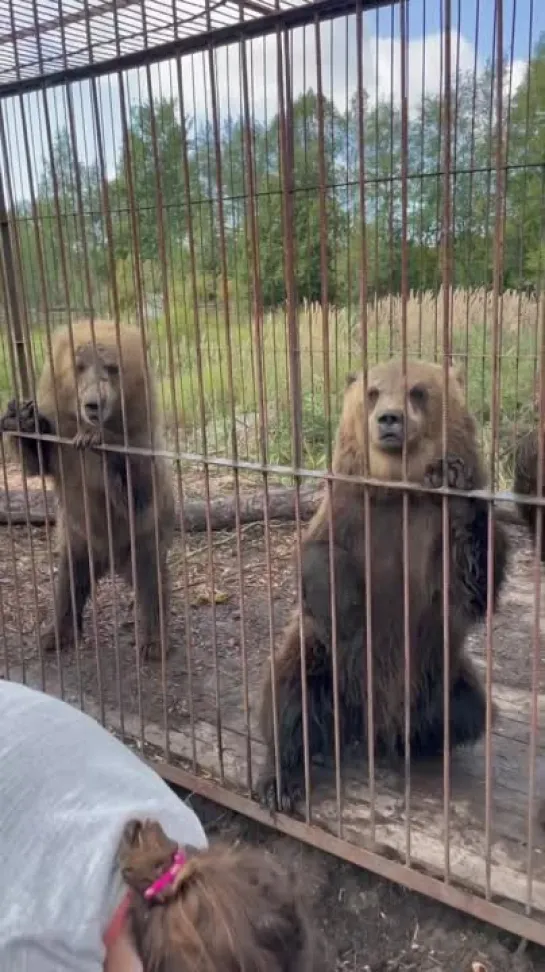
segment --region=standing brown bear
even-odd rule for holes
[[[139,328],[121,327],[119,348],[114,322],[94,321],[94,339],[90,321],[80,321],[72,326],[73,352],[68,328],[59,329],[53,336],[51,360],[44,365],[37,392],[37,402],[10,403],[0,425],[4,431],[34,435],[37,431],[71,440],[71,444],[58,445],[50,441],[19,437],[25,474],[52,476],[60,506],[59,517],[60,560],[55,599],[56,619],[49,624],[42,635],[42,645],[45,651],[56,649],[56,626],[61,648],[81,635],[83,611],[91,591],[90,558],[97,582],[111,566],[132,585],[130,505],[134,515],[136,579],[142,654],[159,656],[161,650],[159,605],[162,601],[165,628],[168,620],[168,581],[166,560],[174,529],[175,511],[171,477],[165,459],[130,453],[128,465],[124,453],[93,450],[95,443],[124,446],[122,391],[124,396],[128,447],[144,449],[162,448],[151,374],[148,381],[151,428],[148,419],[145,352]],[[105,480],[107,484],[112,541],[110,554]],[[84,449],[85,492],[83,487],[80,449]],[[152,462],[155,468],[156,497],[154,506]],[[72,561],[73,589],[70,574],[70,556]],[[89,525],[87,532],[86,500]]]
[[[368,400],[363,399],[363,376],[349,378],[334,456],[333,471],[346,475],[364,475],[365,447],[368,443],[370,476],[379,480],[402,481],[402,447],[406,444],[408,480],[436,490],[443,484],[443,367],[414,361],[407,368],[407,419],[402,365],[392,361],[373,367],[368,376]],[[443,680],[444,664],[442,502],[440,495],[414,492],[408,499],[409,597],[409,631],[411,677],[410,746],[413,757],[432,757],[442,752],[444,727]],[[370,530],[374,743],[377,754],[397,758],[404,753],[404,596],[402,491],[377,487],[370,490]],[[487,603],[488,513],[485,501],[461,497],[450,501],[450,741],[452,746],[476,742],[485,730],[486,700],[479,678],[463,648],[469,629],[485,616]],[[367,690],[364,489],[361,484],[337,481],[332,484],[333,560],[335,573],[338,682],[341,745],[367,740],[366,702]],[[310,759],[332,757],[334,724],[328,494],[308,527],[302,550],[302,585]],[[294,616],[275,660],[276,692],[281,779],[277,781],[275,769],[271,670],[267,673],[260,723],[268,753],[266,765],[258,785],[261,800],[272,810],[291,811],[302,794],[304,765],[300,638],[300,618]],[[451,369],[448,385],[447,486],[468,491],[484,487],[485,477],[477,444],[475,423],[468,412],[460,379]],[[493,607],[505,577],[508,545],[504,529],[496,521],[494,533]]]

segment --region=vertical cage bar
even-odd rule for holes
[[[356,12],[357,97],[358,194],[360,219],[359,311],[360,315],[362,370],[362,410],[368,409],[368,298],[367,275],[368,270],[366,221],[365,116],[363,64],[363,14],[360,0]],[[369,488],[366,484],[363,488],[364,508],[365,551],[364,580],[365,587],[366,667],[366,684],[362,686],[362,698],[366,699],[366,714],[367,750],[369,785],[371,843],[375,843],[376,835],[375,751],[373,659],[372,580],[371,533],[372,526]],[[366,435],[363,459],[364,476],[370,476],[369,450],[369,439]],[[374,188],[378,198],[378,187]]]
[[[490,485],[491,490],[496,490],[496,473],[498,430],[500,401],[499,392],[500,341],[501,337],[499,324],[501,312],[504,234],[504,174],[503,75],[503,0],[495,0],[495,106],[496,110],[495,143],[495,211],[494,224],[492,326],[491,424]],[[485,843],[486,897],[491,897],[491,876],[493,776],[492,728],[493,718],[492,686],[493,668],[493,600],[494,568],[494,507],[492,501],[488,505],[488,585],[486,628],[486,720]]]
[[[142,341],[151,336],[159,363],[163,405],[173,405],[175,446],[148,449],[151,465],[173,458],[178,486],[189,699],[169,705],[164,620],[161,616],[162,667],[148,681],[162,689],[165,756],[170,762],[183,746],[198,789],[261,818],[261,810],[229,789],[235,759],[222,749],[231,737],[223,691],[222,610],[216,607],[215,581],[223,567],[212,527],[216,473],[229,468],[234,488],[236,570],[240,608],[240,712],[236,714],[237,774],[249,798],[253,788],[251,719],[254,685],[250,647],[251,615],[245,543],[245,482],[253,476],[264,505],[265,578],[272,677],[274,754],[279,797],[282,789],[274,653],[276,600],[280,589],[270,476],[288,479],[293,487],[299,620],[305,803],[303,825],[281,813],[278,828],[432,893],[515,929],[536,930],[514,907],[534,915],[544,902],[539,838],[535,830],[536,762],[539,758],[545,434],[545,322],[542,213],[544,182],[538,147],[542,127],[533,50],[534,0],[526,0],[531,14],[526,77],[515,90],[519,0],[511,2],[510,69],[506,79],[504,0],[494,0],[493,28],[480,0],[469,14],[461,1],[443,0],[436,11],[422,1],[422,46],[415,45],[408,0],[376,12],[374,113],[364,89],[371,48],[365,35],[366,0],[355,0],[351,8],[312,6],[302,13],[302,93],[298,40],[283,0],[270,8],[281,14],[262,35],[247,34],[247,0],[238,0],[238,23],[229,38],[238,49],[239,129],[225,118],[221,52],[212,27],[234,13],[205,0],[200,15],[186,22],[178,0],[171,0],[172,64],[163,64],[152,50],[162,21],[151,0],[138,0],[133,10],[145,47],[133,76],[112,61],[121,104],[110,105],[111,125],[122,129],[124,171],[112,178],[102,90],[92,68],[89,89],[95,140],[88,153],[78,114],[85,115],[87,94],[72,70],[72,24],[58,23],[58,52],[41,29],[42,0],[29,0],[40,80],[34,111],[15,47],[16,75],[21,86],[11,103],[0,103],[0,266],[10,338],[0,357],[16,392],[36,397],[36,362],[52,357],[50,332],[64,300],[71,330],[82,304],[92,321],[106,303],[119,331],[125,311],[119,291],[130,279]],[[423,836],[421,779],[412,766],[414,704],[411,593],[418,483],[395,487],[402,538],[403,653],[395,659],[403,674],[403,816],[392,823],[396,854],[405,860],[394,865],[349,846],[347,811],[361,781],[358,768],[344,792],[342,666],[337,640],[334,501],[339,481],[330,445],[336,388],[342,353],[353,359],[351,309],[357,272],[364,411],[369,370],[369,313],[373,316],[377,360],[401,350],[405,421],[408,417],[411,356],[442,358],[442,458],[448,460],[453,357],[464,354],[466,402],[481,401],[480,432],[491,484],[482,497],[487,505],[486,704],[484,820],[470,810],[473,845],[463,863],[459,856],[458,775],[451,749],[450,657],[457,647],[456,606],[450,597],[456,550],[449,530],[455,504],[482,500],[452,496],[448,480],[432,501],[441,509],[444,715],[442,782],[431,795],[434,869],[439,865],[442,881],[421,874]],[[518,795],[512,818],[525,816],[513,876],[513,910],[493,904],[502,874],[496,838],[504,837],[505,785],[494,759],[509,732],[504,722],[493,737],[494,518],[511,457],[503,449],[504,431],[514,412],[513,443],[528,403],[531,381],[538,385],[539,429],[533,593],[527,820]],[[312,708],[307,697],[307,659],[303,627],[303,483],[324,479],[328,516],[335,781],[322,805],[311,791]],[[2,441],[3,477],[13,575],[6,580],[14,605],[0,588],[5,673],[19,669],[9,654],[18,637],[23,680],[41,677],[44,688],[54,667],[29,653],[24,598],[32,583],[37,614],[46,547],[52,579],[49,533],[33,530],[33,486],[24,482],[26,515],[12,509]],[[376,793],[373,663],[372,572],[374,495],[389,486],[372,478],[366,441],[360,497],[365,528],[365,684],[369,786],[370,843],[389,828],[378,815],[392,792]],[[191,656],[198,616],[191,612],[186,528],[185,465],[204,471],[206,544],[197,567],[210,583],[211,649],[202,667]],[[179,93],[182,177],[172,197],[162,145],[169,131],[159,107],[168,94],[168,71]],[[146,112],[151,175],[142,195],[132,111]],[[211,732],[219,757],[219,783],[198,776],[197,750],[204,752],[201,730]],[[146,752],[148,686],[141,670],[135,597],[136,669],[141,745]],[[80,25],[92,63],[105,27],[92,22],[91,0],[83,0]],[[94,587],[92,583],[93,634],[101,715],[110,690],[101,667]],[[117,57],[138,41],[124,36],[126,10],[111,8]],[[413,111],[413,52],[422,53],[420,120]],[[123,676],[116,619],[115,577],[112,570],[119,707],[123,733]],[[471,862],[485,900],[455,889]],[[265,62],[276,56],[277,109],[269,110]],[[215,715],[199,704],[202,668],[215,696]],[[250,341],[238,297],[246,280],[251,291]],[[41,195],[40,152],[33,128],[45,130],[45,192]],[[322,392],[326,475],[316,457]],[[63,65],[66,80],[54,86],[46,77],[53,54]],[[75,661],[81,706],[86,663],[77,646]],[[174,719],[188,704],[190,728],[174,734]],[[274,266],[281,298],[269,300],[268,267]],[[193,330],[181,335],[177,288]],[[61,165],[57,141],[66,128],[70,150]],[[87,202],[87,181],[99,183],[100,203]],[[136,573],[134,508],[130,500],[133,579]],[[118,258],[118,220],[127,237],[127,254]],[[509,304],[516,305],[516,342],[510,340]],[[56,633],[60,685],[73,660],[62,661]],[[334,41],[340,15],[347,18],[340,49]],[[194,136],[184,115],[184,89],[195,124]],[[110,548],[115,530],[108,502],[105,512]],[[197,20],[207,32],[202,44],[191,36]],[[12,33],[18,29],[15,2],[8,0]],[[526,305],[522,287],[536,282],[537,292]],[[492,41],[492,64],[485,67],[480,53]],[[236,56],[226,51],[227,89]],[[46,323],[43,340],[33,325],[34,314]],[[130,485],[131,446],[122,446]],[[347,87],[339,98],[339,56]],[[463,48],[474,23],[474,53]],[[106,261],[97,258],[97,237],[105,245]],[[475,79],[464,77],[463,65],[473,62]],[[405,442],[402,479],[410,478]],[[347,284],[346,308],[338,305],[342,285]],[[170,232],[180,208],[182,231]],[[326,818],[334,839],[316,826]],[[24,252],[34,235],[33,264]],[[95,150],[98,175],[88,175]],[[152,498],[157,529],[156,477]],[[193,53],[181,53],[186,35]],[[430,67],[437,51],[438,79]],[[70,444],[53,442],[60,455]],[[352,41],[357,53],[351,76]],[[18,159],[28,172],[19,179]],[[107,282],[98,275],[105,261]]]
[[[444,387],[442,417],[442,445],[444,474],[443,485],[448,486],[445,475],[447,469],[448,435],[448,407],[451,354],[450,316],[451,306],[451,186],[452,138],[453,133],[452,118],[452,52],[451,41],[452,21],[451,0],[444,1],[444,95],[443,188],[442,237],[443,338],[443,379]],[[450,579],[451,557],[449,505],[450,497],[442,496],[442,521],[443,543],[442,547],[443,615],[443,638],[444,642],[443,661],[444,669],[443,678],[444,732],[443,759],[443,816],[444,838],[444,876],[446,883],[450,881],[450,690],[451,679],[450,606]]]
[[[261,280],[260,257],[254,163],[253,159],[246,40],[241,38],[240,46],[243,128],[243,144],[246,192],[245,197],[245,211],[251,272],[252,304],[254,331],[255,374],[257,378],[259,423],[259,446],[263,486],[264,531],[268,600],[269,630],[269,653],[271,668],[275,769],[277,784],[277,797],[280,804],[281,783],[275,665],[275,637],[274,610],[272,596],[272,568],[270,534],[269,479],[267,470],[268,458],[268,425],[265,401],[265,385],[263,343],[263,304]],[[306,693],[303,691],[303,707],[306,714]],[[304,726],[308,724],[304,714]]]
[[[30,554],[32,590],[36,620],[35,632],[40,664],[40,674],[42,689],[46,690],[46,669],[39,622],[39,605],[34,536],[30,518],[30,509],[28,483],[23,464],[22,444],[19,439],[19,457],[22,474],[23,497]],[[28,354],[27,366],[29,385],[29,393],[36,402],[36,378],[32,355],[32,347],[29,326],[27,302],[23,286],[20,287],[20,305],[22,328],[25,338],[25,343]],[[4,161],[6,182],[8,191],[8,201],[12,214],[16,213],[12,180],[10,176],[9,157],[5,138],[4,113],[0,104],[0,139]],[[21,284],[23,280],[19,233],[16,221],[12,219],[14,254],[17,263],[16,275]],[[45,508],[47,509],[43,459],[43,453],[38,443],[38,460],[40,485]],[[56,618],[54,622],[61,698],[64,694],[63,673],[61,663]],[[51,584],[53,584],[53,571],[50,529],[47,515],[45,528]],[[14,391],[17,396],[19,382],[21,382],[21,391],[24,395],[20,374],[17,382],[15,358],[10,342],[9,349],[9,356],[14,382]],[[7,282],[7,267],[3,264],[4,282]],[[3,474],[7,485],[7,470]],[[38,432],[37,422],[34,429]]]
[[[543,505],[540,503],[535,505],[535,536],[533,566],[534,603],[532,633],[530,709],[530,732],[528,762],[528,806],[527,881],[525,911],[529,916],[532,911],[535,846],[536,766],[539,732],[539,695],[541,671],[541,600],[543,541]],[[543,500],[544,482],[545,444],[544,440],[545,420],[545,303],[542,293],[538,335],[538,347],[539,351],[538,376],[539,418],[538,416],[536,499]]]
[[[22,395],[27,399],[30,394],[30,383],[29,379],[24,335],[20,311],[20,286],[18,286],[16,270],[16,261],[4,186],[4,178],[0,170],[0,233],[2,248],[2,257],[4,266],[6,306],[8,310],[8,321],[11,325],[9,337],[14,346]]]
[[[401,326],[404,428],[407,428],[408,414],[408,389],[407,378],[408,356],[408,323],[407,316],[409,295],[408,258],[408,162],[409,140],[408,79],[407,48],[408,12],[406,0],[400,0],[399,8],[400,26],[401,119]],[[405,860],[409,866],[411,858],[411,720],[412,686],[410,632],[410,590],[409,497],[407,492],[403,490],[402,499],[403,605],[404,695],[404,785],[405,807]],[[407,439],[404,435],[402,455],[402,478],[406,483],[408,476]]]
[[[23,141],[23,149],[25,157],[37,256],[40,292],[45,320],[46,338],[46,356],[49,367],[53,369],[52,359],[51,322],[42,238],[31,159],[31,147],[24,96],[20,96],[19,104]],[[67,534],[67,549],[74,641],[76,648],[76,665],[80,708],[84,709],[79,646],[77,635],[74,576],[71,537]],[[7,136],[3,110],[0,105],[0,140],[6,173],[9,173],[9,157]],[[67,500],[65,469],[63,450],[58,449],[61,501],[65,509]],[[53,596],[55,588],[52,545],[49,525],[46,522],[46,535],[51,591]],[[63,694],[63,679],[58,626],[56,612],[53,613],[57,658],[60,679],[61,695]],[[43,501],[46,506],[46,492],[42,449],[38,446],[38,454]],[[54,391],[54,407],[56,424],[59,429],[59,413],[58,390],[55,382]],[[32,389],[35,401],[37,400],[37,390],[32,361],[32,354],[29,359],[32,371]],[[10,193],[12,208],[16,207],[13,189]],[[40,642],[38,617],[37,619],[37,637]],[[25,491],[25,501],[28,508],[28,497]]]
[[[324,101],[322,77],[321,30],[320,20],[316,17],[315,25],[317,88],[319,199],[320,241],[321,308],[323,341],[324,369],[325,418],[327,441],[327,470],[329,475],[326,484],[328,495],[328,522],[329,570],[331,585],[331,607],[332,629],[331,633],[333,684],[335,781],[338,834],[342,837],[341,737],[340,735],[339,666],[337,636],[337,619],[336,608],[337,602],[335,568],[335,526],[333,521],[332,442],[331,415],[331,382],[329,361],[330,347],[328,257],[328,220],[326,180],[324,122]]]
[[[176,58],[176,77],[182,132],[182,160],[183,186],[186,199],[186,208],[191,290],[192,296],[195,327],[195,338],[197,369],[197,379],[199,395],[199,417],[204,450],[206,432],[202,388],[203,378],[201,344],[201,321],[198,300],[198,294],[192,195],[188,153],[188,141],[185,117],[185,107],[182,78],[182,66],[181,57]],[[186,655],[188,674],[189,707],[190,717],[192,760],[195,773],[197,764],[195,726],[194,698],[193,691],[194,686],[193,673],[194,669],[191,615],[188,592],[189,586],[189,575],[187,565],[187,548],[185,522],[185,510],[183,484],[180,465],[178,467],[178,489],[180,500],[180,516],[182,539],[182,550],[184,570],[184,609],[186,624],[186,636],[187,640]]]
[[[246,782],[248,793],[252,793],[252,758],[250,728],[248,665],[245,629],[245,609],[243,555],[241,533],[240,496],[239,472],[237,467],[238,457],[238,448],[235,403],[231,316],[230,307],[223,184],[224,180],[221,146],[215,58],[213,48],[208,48],[208,61],[211,93],[217,193],[222,297],[225,327],[228,377],[228,390],[230,406],[231,443],[233,465],[232,467],[235,503],[235,522],[240,609],[240,622],[244,719],[246,758]]]

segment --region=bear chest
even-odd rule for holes
[[[402,597],[406,574],[410,591],[415,591],[428,583],[430,569],[440,542],[442,528],[441,509],[429,503],[414,507],[410,502],[404,519],[403,504],[399,503],[387,510],[371,509],[370,525],[371,579],[372,590],[387,596],[395,591],[396,595]]]

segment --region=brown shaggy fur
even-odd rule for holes
[[[149,457],[119,453],[92,449],[94,444],[124,445],[121,387],[125,396],[128,446],[142,448],[161,447],[151,375],[149,379],[151,403],[152,429],[148,424],[145,385],[145,353],[138,328],[121,327],[121,356],[118,351],[115,325],[107,320],[94,322],[95,346],[89,321],[75,323],[72,329],[75,354],[75,373],[68,328],[59,330],[53,336],[52,366],[47,361],[39,382],[36,404],[11,402],[2,420],[3,431],[50,434],[72,440],[72,445],[60,445],[34,438],[19,438],[25,472],[31,476],[42,473],[53,478],[60,506],[59,527],[60,560],[55,601],[55,618],[41,636],[45,651],[72,642],[81,632],[83,610],[91,591],[90,558],[96,582],[111,566],[132,585],[133,581],[130,538],[130,504],[134,512],[137,597],[140,609],[140,633],[143,654],[159,655],[161,650],[159,603],[163,606],[165,633],[168,616],[168,582],[166,559],[174,529],[174,500],[168,466],[162,458],[154,461],[158,520],[156,537],[154,510],[152,461]],[[113,565],[110,560],[105,480],[108,487],[113,552]],[[86,490],[82,479],[82,448]],[[85,504],[88,500],[88,532]]]
[[[390,482],[402,480],[402,446],[406,443],[408,480],[435,489],[443,484],[443,455],[442,426],[444,383],[442,366],[420,362],[409,363],[406,421],[402,365],[394,361],[374,367],[368,375],[368,402],[363,401],[363,377],[349,380],[334,455],[334,472],[363,476],[365,451],[368,446],[370,477]],[[408,499],[410,686],[410,744],[413,757],[434,757],[442,751],[444,735],[443,674],[444,660],[442,568],[443,548],[442,501],[440,495],[414,493]],[[374,742],[377,754],[398,758],[404,753],[404,642],[403,499],[399,489],[370,488],[370,591],[372,639]],[[343,749],[356,741],[367,742],[366,596],[364,486],[338,481],[332,487],[333,550],[340,729]],[[465,635],[486,614],[488,517],[485,501],[452,497],[449,503],[450,533],[450,741],[453,746],[478,740],[485,729],[486,699],[476,672],[464,652]],[[329,500],[327,492],[307,531],[302,552],[303,619],[310,758],[331,759],[334,735],[331,592],[329,578]],[[260,797],[269,808],[290,811],[300,797],[303,780],[303,728],[299,617],[294,615],[275,660],[281,779],[277,780],[275,768],[271,671],[267,671],[260,724],[268,750],[267,764],[259,784]],[[448,381],[448,419],[446,483],[449,487],[469,491],[486,485],[473,420],[466,408],[463,387],[453,371]],[[508,540],[501,525],[495,522],[494,605],[505,576]]]
[[[538,497],[539,432],[536,428],[523,437],[518,444],[515,455],[514,482],[514,492],[522,496]],[[537,507],[520,503],[518,507],[519,514],[526,525],[531,536],[535,543],[537,530]],[[541,538],[541,560],[545,563],[545,509],[542,515]],[[543,469],[543,493],[545,496],[545,469]]]

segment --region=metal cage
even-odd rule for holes
[[[137,449],[127,440],[93,446],[103,465],[110,566],[92,579],[82,635],[68,651],[45,652],[38,619],[51,605],[57,565],[53,527],[58,515],[43,464],[34,479],[20,472],[23,439],[73,448],[56,430],[3,437],[2,552],[0,580],[1,674],[59,695],[97,717],[169,779],[241,813],[545,946],[545,840],[536,821],[541,781],[541,529],[534,544],[514,509],[513,466],[516,444],[543,426],[543,304],[545,111],[541,101],[545,68],[545,14],[532,0],[400,0],[392,5],[371,0],[171,0],[0,0],[1,402],[36,398],[41,369],[52,362],[51,332],[58,326],[109,318],[120,335],[128,321],[137,325],[145,352],[145,398],[154,374],[166,442]],[[415,356],[460,368],[490,484],[477,495],[505,521],[513,552],[498,611],[489,593],[483,622],[470,633],[466,647],[486,690],[486,734],[480,743],[451,755],[446,732],[442,767],[385,769],[364,746],[352,761],[341,762],[342,694],[332,688],[334,769],[315,782],[306,751],[302,810],[272,815],[253,797],[264,750],[257,719],[261,680],[291,612],[303,609],[302,544],[307,522],[336,483],[333,444],[348,373],[397,354],[405,370]],[[170,598],[168,642],[161,611],[161,654],[156,662],[141,659],[137,633],[138,598],[115,572],[116,517],[109,468],[129,469],[133,457],[149,462],[155,514],[159,461],[166,458],[176,496],[176,534],[169,554]],[[410,577],[406,560],[402,601],[390,607],[407,618],[396,662],[406,679],[404,733],[410,735]],[[400,493],[404,556],[410,553],[411,482],[390,483]],[[80,472],[88,527],[94,503],[82,453]],[[367,472],[362,478],[367,517],[372,517],[371,491],[385,488]],[[362,644],[372,696],[373,625]],[[448,535],[453,489],[440,492],[445,539]],[[445,594],[445,671],[449,663],[449,601]],[[70,504],[73,486],[61,476],[60,505]],[[331,662],[334,682],[342,659],[333,634]],[[134,547],[139,512],[129,504],[130,536]],[[451,549],[443,539],[443,575],[449,577]],[[533,503],[541,526],[541,473]],[[446,404],[441,417],[443,442],[449,418]],[[364,555],[369,577],[373,570],[369,544]]]

